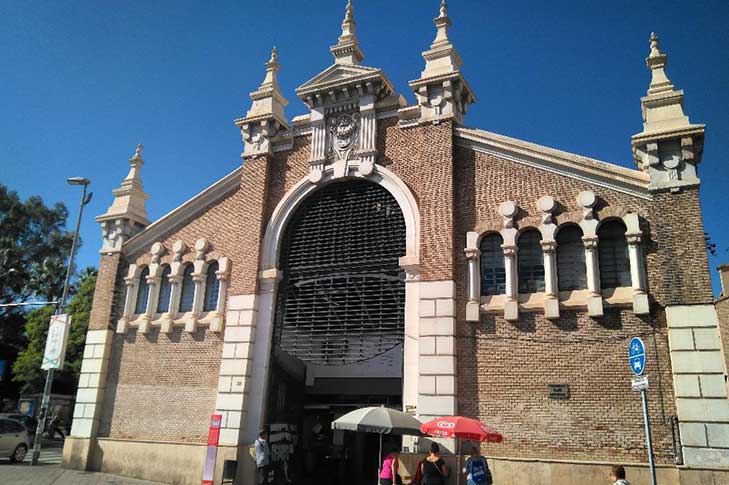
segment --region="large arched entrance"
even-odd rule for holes
[[[312,477],[314,483],[327,483],[325,477],[332,477],[332,483],[355,483],[358,476],[372,480],[376,466],[376,442],[376,437],[330,430],[331,420],[358,407],[381,404],[402,407],[403,345],[405,330],[405,275],[399,259],[406,254],[406,225],[400,205],[383,186],[361,179],[329,183],[309,195],[292,214],[281,239],[279,267],[283,276],[278,286],[273,329],[267,419],[272,428],[274,452],[277,429],[297,430],[291,439],[294,450],[290,463],[300,477]]]

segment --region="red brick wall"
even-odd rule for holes
[[[106,390],[104,396],[103,413],[99,429],[100,436],[135,439],[192,442],[206,442],[211,413],[214,413],[223,336],[201,329],[192,334],[184,333],[181,327],[175,327],[171,335],[159,334],[159,327],[153,327],[147,335],[140,335],[134,330],[114,335]]]
[[[729,295],[721,295],[715,304],[719,321],[719,327],[720,335],[725,362],[725,373],[729,366]]]
[[[594,320],[581,311],[563,311],[558,321],[545,320],[542,312],[521,312],[519,322],[510,323],[495,315],[484,315],[478,324],[465,322],[466,284],[466,261],[461,249],[456,258],[456,277],[458,309],[458,410],[460,414],[473,415],[497,426],[506,436],[504,443],[487,446],[485,451],[494,456],[532,457],[621,461],[646,461],[640,396],[630,390],[630,373],[626,357],[628,342],[632,336],[642,335],[649,348],[647,373],[652,383],[649,402],[657,460],[672,464],[671,418],[675,413],[671,372],[664,310],[658,305],[648,317],[636,317],[629,304],[619,308],[607,308],[605,317]],[[676,217],[668,222],[657,208],[668,203],[662,196],[658,201],[646,200],[457,146],[456,151],[456,236],[459,247],[464,248],[466,232],[501,228],[502,221],[497,212],[498,204],[508,199],[515,201],[521,210],[517,218],[517,227],[538,226],[541,221],[535,203],[542,195],[551,195],[563,206],[556,218],[557,225],[567,221],[578,222],[582,215],[574,199],[581,190],[593,190],[599,197],[598,220],[630,211],[640,214],[646,232],[644,251],[647,255],[650,288],[661,288],[657,300],[662,304],[667,294],[690,301],[696,292],[705,293],[702,280],[683,294],[680,286],[663,284],[657,261],[667,262],[667,233],[673,233],[698,217],[691,195],[681,194],[670,202]],[[548,384],[570,384],[571,397],[567,401],[548,398]],[[684,256],[697,262],[704,256],[689,241]],[[681,271],[674,262],[670,268]]]
[[[120,304],[118,294],[124,291],[123,284],[118,284],[118,280],[121,274],[119,268],[122,256],[118,253],[107,255],[102,255],[100,259],[97,278],[89,320],[89,330],[102,330],[112,327],[112,318],[116,311],[116,307]],[[123,296],[121,299],[123,305]]]

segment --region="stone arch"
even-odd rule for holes
[[[288,191],[275,208],[267,225],[263,240],[262,256],[260,266],[265,277],[271,270],[278,270],[280,255],[280,241],[289,220],[301,203],[312,193],[327,184],[343,180],[334,176],[333,170],[329,169],[323,175],[321,180],[316,184],[311,183],[308,177],[304,178]],[[389,192],[396,200],[402,212],[406,227],[406,250],[405,255],[401,260],[401,265],[407,269],[411,269],[419,264],[420,248],[420,219],[418,206],[415,197],[405,183],[392,172],[382,167],[378,167],[375,173],[367,177],[362,176],[359,172],[348,178],[352,179],[362,178],[381,186]]]

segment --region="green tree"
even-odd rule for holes
[[[32,301],[52,301],[60,296],[65,274],[65,265],[72,241],[72,233],[65,230],[67,211],[64,205],[60,203],[47,207],[40,197],[34,196],[22,201],[17,193],[0,184],[0,304]],[[28,341],[24,329],[29,313],[22,307],[0,307],[0,360],[5,360],[12,364],[20,351],[26,347]],[[0,382],[0,397],[10,397],[17,394],[17,387],[7,371]]]
[[[66,308],[66,312],[71,316],[71,327],[69,335],[64,367],[62,371],[55,375],[53,392],[73,394],[77,386],[83,354],[85,335],[88,328],[89,318],[97,274],[91,267],[83,271],[84,276],[78,283],[78,290],[75,294]],[[27,347],[20,352],[13,366],[13,380],[19,384],[21,393],[41,392],[44,384],[45,374],[40,368],[45,347],[49,321],[55,310],[55,306],[47,306],[29,312],[25,327],[25,331],[28,341]]]

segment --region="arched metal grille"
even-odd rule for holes
[[[285,351],[304,361],[327,365],[338,365],[363,361],[381,354],[403,342],[404,334],[404,301],[405,297],[404,274],[397,261],[405,252],[405,222],[401,211],[393,196],[380,186],[364,181],[359,180],[332,184],[314,193],[297,210],[284,234],[281,262],[284,277],[279,287],[274,341]]]

